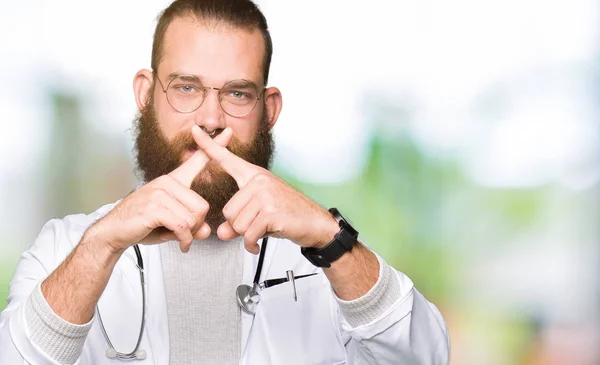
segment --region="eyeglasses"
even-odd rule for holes
[[[253,111],[264,92],[265,88],[259,93],[254,83],[250,81],[241,79],[228,81],[223,87],[219,88],[203,85],[197,76],[189,75],[178,75],[172,79],[165,88],[161,80],[156,75],[155,77],[160,84],[163,91],[166,95],[167,100],[172,107],[179,112],[184,113],[190,113],[196,111],[203,103],[207,95],[207,90],[216,90],[219,94],[219,102],[221,107],[224,112],[233,117],[242,117],[247,115]]]

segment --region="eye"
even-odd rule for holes
[[[185,93],[191,93],[197,90],[193,85],[189,85],[190,84],[186,85],[181,85],[176,87],[181,91]]]
[[[192,84],[175,84],[170,86],[170,90],[171,89],[175,91],[179,94],[187,95],[190,94],[194,94],[198,93],[199,89],[196,85]]]
[[[231,97],[237,99],[241,99],[250,97],[250,95],[241,91],[237,90],[232,90],[227,94]]]

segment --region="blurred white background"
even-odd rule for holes
[[[442,309],[451,327],[454,364],[599,364],[598,208],[600,180],[600,10],[598,1],[487,0],[425,1],[303,1],[259,0],[269,22],[275,49],[269,84],[281,87],[285,106],[275,131],[277,147],[276,170],[325,202],[349,207],[376,248],[394,265],[409,274]],[[136,110],[131,86],[136,70],[149,67],[155,17],[170,0],[107,0],[100,2],[63,0],[0,3],[0,110],[2,121],[0,164],[0,262],[6,274],[0,278],[0,293],[4,293],[19,253],[30,245],[46,220],[70,213],[88,212],[125,194],[136,182],[132,167],[130,126]],[[400,175],[382,175],[383,185],[365,185],[374,196],[387,181],[391,192],[403,191],[403,181],[411,181],[412,193],[396,202],[392,211],[402,212],[411,243],[386,242],[378,225],[361,216],[366,204],[357,194],[329,194],[337,188],[368,180],[377,145],[412,146],[420,158],[409,167],[401,146],[382,155],[383,171],[401,171]],[[429,262],[430,256],[419,249],[431,240],[443,266],[436,276],[410,262]],[[431,168],[456,171],[457,178],[411,180]],[[409,247],[420,258],[406,254]],[[427,205],[422,215],[412,214]]]

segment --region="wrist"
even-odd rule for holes
[[[323,227],[320,231],[321,233],[312,248],[318,248],[316,249],[322,248],[326,246],[334,240],[335,236],[340,230],[340,225],[332,215],[328,212],[326,212],[326,216]]]
[[[104,236],[102,233],[101,227],[96,224],[92,224],[84,234],[81,240],[82,244],[83,243],[94,248],[94,251],[100,251],[103,257],[107,257],[108,258],[113,257],[118,259],[124,252],[127,248],[122,245],[118,244],[109,238]]]
[[[361,297],[371,290],[378,280],[380,268],[378,259],[369,249],[360,243],[357,243],[352,250],[345,253],[328,268],[322,268],[329,280],[333,290],[340,299],[347,301],[354,300]]]
[[[312,264],[318,267],[330,267],[333,262],[337,260],[347,252],[352,250],[353,246],[358,242],[358,233],[344,218],[336,208],[332,208],[328,211],[339,226],[334,228],[333,224],[329,225],[331,230],[329,234],[321,233],[326,238],[316,241],[319,242],[311,247],[302,247],[301,252]],[[321,232],[325,232],[324,228]],[[332,235],[334,237],[329,240]]]

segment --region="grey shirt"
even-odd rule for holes
[[[194,241],[188,253],[181,253],[178,242],[171,242],[160,245],[160,249],[165,287],[169,327],[170,349],[170,365],[180,365],[198,363],[200,358],[203,364],[237,364],[241,355],[241,315],[235,296],[236,288],[242,281],[243,253],[240,239],[229,241],[222,241],[217,238],[210,238],[202,241]]]

